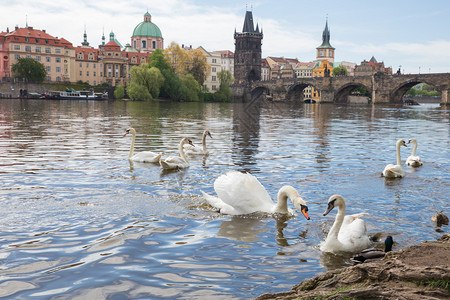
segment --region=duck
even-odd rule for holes
[[[308,214],[308,208],[306,203],[295,188],[289,185],[285,185],[280,188],[277,195],[277,204],[272,200],[268,192],[255,176],[248,173],[244,173],[236,171],[231,171],[218,177],[214,183],[214,189],[218,196],[213,196],[201,191],[206,201],[212,206],[218,209],[219,213],[231,215],[244,215],[259,212],[272,214],[276,213],[294,215],[294,211],[288,207],[287,201],[288,197],[293,203],[295,208],[299,210],[307,220],[311,220]]]
[[[184,150],[187,155],[209,155],[209,153],[206,146],[206,138],[208,135],[211,139],[212,138],[211,134],[209,130],[205,130],[203,133],[202,138],[202,148],[193,146],[194,145],[186,144],[183,146]]]
[[[432,216],[431,220],[436,223],[437,226],[448,225],[449,223],[449,218],[441,211]]]
[[[400,147],[403,146],[408,147],[403,139],[399,139],[398,141],[397,139],[396,145],[397,163],[395,164],[388,164],[384,169],[381,175],[387,178],[402,178],[406,175],[401,165],[400,151]]]
[[[133,161],[137,162],[150,163],[158,163],[163,154],[162,152],[158,153],[157,153],[150,151],[145,151],[134,154],[134,147],[136,136],[136,130],[133,128],[128,128],[123,136],[125,136],[131,133],[132,136],[131,145],[128,158]]]
[[[420,156],[416,156],[415,154],[418,146],[417,141],[415,138],[411,138],[413,139],[409,139],[408,144],[413,143],[414,145],[414,147],[410,156],[408,157],[406,161],[406,165],[412,167],[419,167],[423,165],[423,163],[421,160]]]
[[[365,221],[360,218],[368,213],[363,213],[350,215],[346,215],[346,204],[344,198],[340,195],[333,195],[329,197],[327,210],[322,214],[325,216],[335,207],[339,208],[334,222],[325,240],[320,245],[320,250],[323,252],[339,253],[337,252],[350,252],[354,253],[370,247],[370,242]]]
[[[184,144],[188,144],[193,145],[192,141],[188,138],[185,137],[180,140],[179,147],[178,146],[179,152],[179,156],[170,156],[163,160],[161,157],[159,161],[162,168],[166,170],[175,169],[184,169],[189,167],[190,165],[186,157],[184,152],[183,147]]]
[[[383,251],[382,249],[372,248],[366,249],[362,251],[358,254],[354,256],[351,260],[354,264],[357,264],[365,262],[369,262],[373,261],[378,260],[384,257],[386,253],[392,251],[393,241],[393,240],[392,236],[387,236],[384,243],[385,247]]]

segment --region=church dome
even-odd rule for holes
[[[162,38],[162,35],[160,30],[158,26],[155,24],[151,22],[151,15],[147,12],[144,16],[144,21],[138,24],[134,29],[132,37],[153,37]]]

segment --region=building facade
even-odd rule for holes
[[[144,21],[138,24],[135,28],[132,35],[131,40],[131,46],[139,52],[142,53],[151,53],[157,49],[164,49],[164,40],[162,36],[161,32],[158,26],[151,21],[151,15],[147,11],[144,15]]]
[[[39,30],[27,25],[23,28],[15,27],[15,30],[0,33],[0,49],[2,56],[0,62],[0,78],[12,77],[11,67],[17,62],[19,58],[32,58],[43,64],[47,72],[46,81],[60,82],[69,81],[75,77],[75,49],[72,44],[63,38],[53,37],[44,30]]]
[[[380,72],[387,75],[392,75],[392,68],[385,68],[384,63],[384,62],[379,63],[372,55],[372,57],[369,61],[365,61],[367,60],[362,61],[360,65],[356,65],[354,71],[355,76],[369,76],[374,74]]]
[[[262,29],[260,32],[258,24],[254,29],[253,16],[251,11],[247,11],[245,17],[243,29],[241,33],[237,33],[235,29],[234,37],[235,41],[234,66],[234,77],[236,83],[244,83],[253,81],[257,81],[261,79],[261,64],[262,42],[263,36]]]

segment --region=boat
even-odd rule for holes
[[[94,91],[90,90],[86,90],[78,91],[71,89],[67,89],[64,91],[48,91],[44,93],[42,97],[43,99],[52,100],[103,100],[106,98],[101,95],[94,93]]]

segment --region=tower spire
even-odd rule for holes
[[[86,25],[84,27],[84,36],[83,34],[84,38],[84,41],[82,42],[82,46],[89,46],[89,44],[87,40]]]

